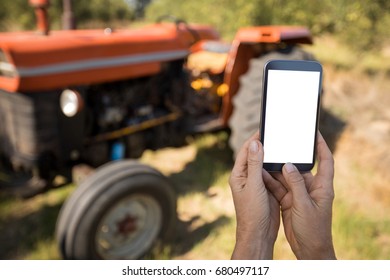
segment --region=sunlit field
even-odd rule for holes
[[[336,254],[339,259],[390,259],[390,176],[388,170],[390,166],[390,64],[390,55],[386,49],[374,56],[370,55],[362,56],[359,60],[353,53],[346,56],[329,56],[326,50],[332,47],[334,43],[330,38],[320,38],[316,43],[316,47],[310,49],[324,65],[324,85],[325,93],[322,103],[320,128],[333,152],[336,166],[335,183],[336,196],[334,205],[333,232]],[[232,153],[228,144],[228,132],[223,131],[217,133],[192,136],[187,138],[187,144],[179,148],[168,148],[156,151],[146,151],[140,160],[158,169],[170,179],[175,186],[178,197],[178,218],[177,229],[172,243],[163,245],[160,249],[150,253],[146,258],[161,259],[229,259],[235,242],[235,214],[228,182],[228,178],[233,164]],[[56,219],[61,205],[74,189],[73,184],[26,200],[19,199],[0,192],[0,259],[56,259],[60,257],[54,237]],[[274,259],[294,259],[281,228],[275,249]],[[346,51],[340,48],[340,53]]]

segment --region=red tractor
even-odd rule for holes
[[[63,206],[58,219],[56,233],[62,255],[65,259],[139,259],[152,248],[157,241],[170,237],[175,228],[176,214],[176,197],[171,182],[156,170],[128,158],[138,158],[145,149],[156,149],[166,146],[180,145],[186,135],[223,128],[231,129],[230,143],[233,150],[237,151],[245,139],[259,127],[263,65],[270,59],[312,59],[311,55],[298,48],[297,43],[312,43],[310,32],[303,27],[270,26],[242,28],[230,45],[222,42],[214,29],[207,26],[188,24],[181,20],[157,23],[153,25],[131,30],[72,30],[50,31],[47,18],[48,0],[31,0],[38,18],[39,32],[0,33],[0,189],[16,190],[27,196],[73,181],[72,174],[81,164],[97,168],[85,178]]]

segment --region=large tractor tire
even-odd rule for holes
[[[248,71],[240,77],[240,87],[233,99],[233,112],[229,122],[229,126],[231,130],[231,135],[229,141],[235,157],[244,143],[244,142],[259,129],[260,119],[260,111],[262,99],[263,77],[263,72],[264,66],[268,61],[277,59],[282,60],[314,60],[314,57],[310,54],[295,46],[288,46],[287,48],[276,51],[273,51],[257,58],[251,59]]]
[[[143,257],[160,241],[165,241],[173,236],[174,228],[177,219],[176,210],[176,196],[173,188],[169,180],[156,170],[132,160],[111,162],[97,169],[91,176],[87,177],[63,205],[58,220],[56,230],[56,236],[60,246],[60,250],[64,259],[138,259]]]

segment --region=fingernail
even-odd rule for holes
[[[290,173],[296,170],[296,167],[291,163],[289,162],[284,165],[285,169],[287,172],[288,173]]]
[[[250,146],[249,148],[251,153],[257,153],[259,149],[257,142],[254,140],[252,142],[251,140]]]

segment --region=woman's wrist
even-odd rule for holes
[[[307,248],[307,250],[300,250],[302,251],[296,254],[297,259],[304,260],[335,260],[337,259],[333,245],[333,243],[331,243],[326,246],[324,246],[320,248]]]
[[[232,255],[232,259],[260,259],[267,260],[273,259],[273,255],[274,245],[275,241],[265,238],[257,236],[257,234],[237,234],[237,238],[234,250]]]

